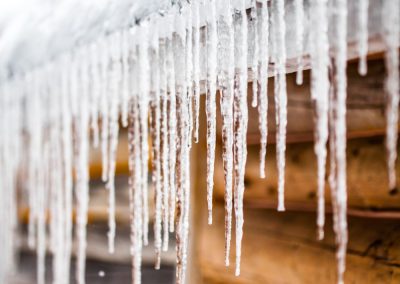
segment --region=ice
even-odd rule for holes
[[[328,74],[329,62],[329,47],[327,31],[328,31],[327,10],[328,1],[316,1],[311,2],[311,25],[315,27],[311,32],[310,36],[311,40],[311,65],[312,69],[311,73],[311,95],[312,99],[315,103],[315,115],[316,119],[315,132],[315,141],[314,150],[317,156],[317,161],[318,173],[317,178],[318,214],[317,218],[318,234],[318,240],[323,239],[324,233],[323,229],[325,221],[325,200],[324,196],[325,188],[325,175],[327,151],[326,146],[328,139],[328,120],[329,98],[329,78]]]
[[[199,5],[200,5],[199,1],[194,1],[192,5],[193,13],[193,71],[194,93],[194,110],[195,114],[194,131],[194,139],[197,144],[199,140],[199,122],[200,100],[200,31],[201,33],[200,26],[200,10]]]
[[[170,178],[169,167],[169,150],[170,146],[169,144],[168,121],[168,107],[167,84],[167,79],[166,52],[166,45],[164,39],[160,44],[159,50],[160,66],[160,85],[161,115],[160,119],[161,123],[161,138],[160,142],[161,152],[161,159],[162,181],[162,203],[163,235],[163,251],[168,251],[169,233],[169,215],[170,211],[169,206],[169,200],[170,186],[169,182]]]
[[[232,215],[233,165],[233,119],[234,79],[235,64],[231,64],[235,61],[234,54],[235,50],[234,39],[234,29],[232,15],[233,11],[229,0],[219,2],[224,8],[225,13],[220,15],[218,22],[218,48],[219,46],[218,59],[219,70],[218,79],[218,86],[220,90],[220,105],[222,120],[222,155],[224,171],[225,189],[225,265],[229,266],[229,258],[231,237]],[[209,192],[208,201],[212,198],[212,193]],[[209,215],[211,213],[209,204]],[[209,216],[209,225],[211,220]]]
[[[259,45],[258,72],[259,96],[258,110],[259,114],[260,145],[260,177],[265,179],[265,164],[267,141],[268,127],[267,122],[268,100],[267,90],[268,88],[268,75],[269,53],[269,47],[268,43],[269,37],[269,18],[267,2],[263,1],[260,10],[260,17],[258,22],[259,28],[258,26],[259,37],[258,35]]]
[[[287,113],[287,103],[286,80],[286,53],[285,34],[286,28],[284,19],[285,9],[283,0],[277,0],[272,3],[272,11],[273,15],[272,19],[274,34],[273,33],[275,55],[274,53],[275,65],[275,86],[274,91],[276,114],[276,119],[277,129],[276,133],[277,149],[278,184],[278,211],[285,211],[284,202],[285,163],[286,139]]]
[[[337,283],[344,283],[343,277],[345,269],[346,252],[348,239],[347,224],[347,199],[346,164],[346,108],[347,86],[346,68],[347,54],[347,0],[340,0],[335,3],[337,13],[335,30],[337,39],[335,47],[336,51],[334,55],[334,78],[335,84],[334,88],[335,96],[333,101],[334,105],[330,106],[335,114],[333,117],[333,148],[331,152],[334,156],[333,170],[335,171],[332,177],[332,183],[333,187],[331,189],[334,197],[332,201],[334,210],[334,227],[336,235],[336,241],[338,246],[337,251],[337,255],[338,267],[337,265],[338,278]]]
[[[251,71],[253,76],[252,89],[253,96],[252,97],[252,104],[251,102],[252,107],[257,107],[258,101],[258,76],[259,54],[259,27],[258,21],[263,21],[263,18],[259,19],[258,18],[257,0],[251,0],[250,16],[248,30],[249,44],[249,48],[252,47],[252,56]]]
[[[76,179],[75,194],[77,202],[76,233],[78,242],[76,278],[78,284],[82,284],[85,283],[85,272],[86,250],[87,243],[86,236],[87,215],[89,199],[89,178],[88,163],[89,141],[88,131],[89,121],[89,106],[87,90],[87,83],[84,78],[88,71],[85,62],[87,54],[83,52],[76,60],[80,60],[84,62],[79,69],[78,64],[76,65],[72,72],[74,72],[71,76],[81,76],[81,80],[78,85],[82,91],[82,95],[80,96],[79,111],[77,112],[76,121],[75,137],[77,141],[77,158],[75,168],[76,166]]]
[[[141,180],[142,176],[141,169],[142,162],[141,157],[140,134],[140,120],[139,115],[138,100],[137,96],[133,96],[129,105],[129,126],[128,130],[129,152],[129,168],[130,172],[129,183],[129,196],[130,210],[131,232],[131,245],[132,267],[132,284],[141,284],[141,266],[143,227],[142,223],[143,219],[142,214],[142,195]]]
[[[217,29],[216,6],[216,0],[210,0],[206,9],[210,12],[207,16],[206,37],[207,61],[206,98],[207,133],[207,197],[208,219],[208,224],[212,224],[212,206],[213,188],[214,184],[213,180],[214,176],[215,149],[216,139],[216,99],[217,63],[218,38]]]
[[[247,42],[247,18],[244,0],[238,0],[237,3],[236,20],[234,25],[235,45],[235,79],[234,102],[234,170],[235,174],[234,195],[234,200],[236,223],[236,263],[235,276],[240,275],[241,249],[241,245],[243,234],[243,205],[244,183],[245,168],[247,155],[247,145],[246,141],[247,137],[248,112],[247,105],[247,51],[248,47]]]
[[[385,82],[385,90],[387,94],[386,113],[387,124],[386,125],[386,147],[388,155],[387,162],[389,181],[389,189],[393,189],[396,188],[396,172],[395,165],[397,157],[398,124],[399,108],[399,96],[400,89],[399,84],[399,53],[398,49],[400,40],[399,41],[400,17],[398,12],[400,11],[400,5],[399,1],[385,1],[382,8],[383,30],[383,38],[386,46],[385,61],[387,76]]]
[[[369,0],[359,0],[358,7],[359,5],[358,12],[358,29],[359,27],[358,36],[358,51],[359,61],[358,72],[362,75],[366,75],[367,71],[367,64],[368,42],[368,14]]]
[[[304,31],[304,5],[303,0],[296,0],[294,1],[295,9],[295,14],[296,36],[297,58],[297,66],[296,83],[300,86],[303,82],[303,53]]]
[[[109,96],[109,60],[108,43],[106,38],[101,41],[100,53],[101,51],[101,88],[100,97],[101,95],[100,104],[101,130],[101,140],[102,162],[102,180],[105,181],[107,180],[108,166],[109,168],[108,152],[109,144],[108,146],[109,138]]]
[[[46,283],[46,255],[48,247],[52,254],[53,284],[69,284],[73,230],[76,234],[76,283],[85,283],[86,231],[89,196],[89,149],[91,138],[94,147],[100,145],[102,157],[102,178],[109,193],[109,251],[114,252],[115,224],[115,176],[120,116],[123,127],[128,126],[129,154],[129,195],[131,230],[132,283],[141,283],[141,262],[143,245],[147,245],[149,220],[148,189],[149,132],[151,137],[152,178],[155,192],[155,216],[154,220],[156,268],[160,268],[161,252],[168,249],[170,232],[176,232],[177,269],[176,282],[182,284],[186,282],[188,262],[191,191],[190,176],[190,156],[192,134],[195,142],[199,142],[200,87],[205,87],[207,130],[207,222],[212,223],[213,184],[216,140],[216,94],[220,94],[222,149],[225,190],[225,264],[229,266],[233,205],[235,212],[235,274],[240,275],[241,251],[244,218],[243,213],[244,179],[247,156],[247,135],[248,113],[247,102],[248,70],[252,81],[251,105],[258,108],[260,139],[260,177],[265,178],[265,167],[267,142],[268,76],[274,75],[278,180],[278,211],[284,211],[284,196],[287,107],[286,72],[297,68],[296,84],[302,84],[304,67],[311,67],[311,95],[315,110],[315,152],[317,156],[318,212],[317,220],[318,238],[322,239],[325,220],[325,184],[327,148],[329,144],[329,176],[337,250],[337,267],[338,283],[343,283],[347,242],[346,130],[347,62],[347,0],[341,0],[293,0],[293,4],[282,0],[204,0],[166,2],[164,10],[132,25],[108,30],[90,42],[83,42],[71,50],[23,74],[0,68],[0,158],[2,197],[0,201],[0,242],[3,246],[0,268],[0,283],[9,283],[8,275],[14,271],[18,200],[26,194],[29,205],[28,246],[37,250],[37,283]],[[399,91],[399,1],[382,1],[382,29],[387,77],[385,82],[387,123],[388,181],[390,189],[396,188],[396,173]],[[369,32],[369,0],[357,0],[354,45],[359,57],[359,74],[366,75]],[[285,40],[292,35],[295,47],[287,46]],[[293,10],[294,14],[285,16],[285,6]],[[76,222],[73,226],[74,207],[76,211]],[[286,34],[288,24],[295,26]],[[305,16],[310,7],[309,19]],[[16,188],[23,188],[23,195]]]
[[[108,167],[108,175],[106,187],[109,192],[109,201],[108,216],[109,220],[108,245],[109,253],[114,253],[114,246],[116,226],[115,215],[115,181],[116,159],[116,153],[118,144],[119,124],[118,117],[119,119],[119,97],[121,75],[121,53],[120,45],[121,39],[121,35],[117,33],[109,38],[110,42],[111,68],[110,82],[111,84],[110,89],[111,101],[109,119],[109,147],[108,160],[109,158]]]

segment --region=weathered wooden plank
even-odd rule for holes
[[[199,220],[197,225],[202,227],[196,246],[196,255],[199,265],[198,272],[202,283],[212,284],[217,283],[307,283],[336,283],[336,265],[334,235],[331,229],[330,217],[328,219],[325,241],[320,242],[316,241],[315,214],[290,212],[280,213],[269,210],[257,210],[245,209],[244,235],[242,253],[242,272],[240,277],[234,277],[234,266],[228,268],[224,267],[224,213],[222,207],[216,207],[214,211],[214,223],[211,227],[206,225],[206,218]],[[349,218],[349,243],[347,257],[347,269],[345,275],[345,283],[398,283],[400,279],[399,255],[400,243],[400,228],[398,222],[393,220],[374,220],[359,218]],[[234,257],[233,251],[230,257]]]

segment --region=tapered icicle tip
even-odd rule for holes
[[[320,241],[324,239],[324,229],[323,227],[319,227],[317,230],[317,240]]]
[[[235,270],[235,275],[236,277],[240,276],[241,270],[240,269],[240,265],[238,265]]]
[[[282,212],[286,211],[284,204],[279,204],[277,210],[278,212]]]
[[[213,220],[211,219],[213,219],[212,216],[212,210],[209,210],[208,213],[208,225],[212,225]]]
[[[302,70],[298,70],[296,76],[296,84],[298,85],[302,85],[303,83],[303,72]]]
[[[360,58],[359,60],[358,71],[361,76],[365,76],[367,73],[367,63],[365,58]]]

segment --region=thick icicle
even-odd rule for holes
[[[233,11],[230,0],[220,1],[223,8],[224,13],[221,14],[218,23],[218,44],[219,48],[218,59],[219,72],[218,77],[218,82],[220,90],[220,104],[222,120],[222,155],[224,171],[225,187],[225,265],[229,266],[229,258],[231,238],[232,216],[232,205],[233,165],[233,109],[234,87],[234,77],[235,65],[231,63],[235,62],[234,53],[234,31],[232,15]],[[210,194],[207,198],[212,198],[212,191]]]
[[[296,83],[300,86],[303,82],[303,53],[304,31],[304,5],[303,0],[296,0],[294,1],[295,7],[295,15],[296,37],[297,59],[297,66]]]
[[[243,233],[243,204],[245,168],[247,155],[247,145],[246,141],[247,137],[248,112],[247,105],[247,51],[248,47],[247,42],[247,18],[244,0],[237,0],[238,11],[236,14],[236,19],[234,24],[235,44],[235,80],[234,103],[234,129],[235,133],[234,138],[234,170],[235,174],[234,197],[236,223],[236,265],[235,276],[240,275],[241,249],[241,245]]]
[[[208,218],[208,224],[212,224],[212,208],[213,186],[215,154],[216,132],[216,93],[217,51],[217,40],[218,42],[217,31],[216,6],[216,0],[210,0],[208,3],[209,14],[208,14],[206,30],[207,60],[206,105],[207,127],[207,196]]]
[[[348,237],[347,226],[347,196],[346,173],[346,107],[347,87],[346,72],[347,50],[347,0],[340,0],[335,3],[335,11],[337,11],[335,33],[336,31],[336,42],[334,58],[334,80],[335,84],[334,88],[335,96],[333,101],[334,105],[330,106],[334,113],[333,122],[334,131],[333,136],[334,141],[332,145],[331,153],[334,154],[334,164],[332,164],[334,172],[331,184],[334,197],[332,202],[334,210],[334,227],[336,235],[338,268],[338,284],[343,284],[343,276],[345,269],[345,262]]]
[[[182,12],[176,19],[175,24],[175,33],[173,36],[173,46],[175,70],[176,88],[176,100],[177,122],[177,138],[176,142],[177,146],[176,167],[176,212],[177,216],[176,235],[176,248],[177,252],[176,267],[176,283],[183,284],[185,271],[184,259],[185,255],[184,217],[185,195],[184,197],[185,187],[185,161],[186,163],[185,151],[187,146],[186,135],[186,124],[188,123],[186,113],[186,99],[187,95],[186,76],[186,65],[185,58],[181,55],[186,53],[186,31]]]
[[[286,137],[287,115],[287,102],[286,79],[286,51],[285,36],[286,30],[284,18],[285,11],[284,0],[278,0],[272,2],[273,16],[272,20],[274,25],[274,32],[273,39],[274,37],[275,65],[275,85],[274,91],[276,114],[276,121],[277,127],[276,133],[278,180],[278,211],[285,211],[284,202],[285,165]]]
[[[358,72],[362,75],[366,75],[367,71],[367,64],[368,42],[368,14],[369,0],[359,0],[358,3],[359,8],[358,9],[358,29],[359,27],[358,36],[358,53],[359,59]]]
[[[327,33],[328,29],[327,12],[327,0],[321,1],[316,0],[311,2],[312,7],[311,16],[311,25],[315,27],[311,32],[311,65],[312,69],[311,94],[312,99],[315,103],[315,114],[316,118],[315,135],[315,143],[314,150],[317,156],[318,174],[318,187],[317,191],[318,201],[318,214],[317,218],[318,232],[318,240],[323,239],[324,233],[323,229],[325,221],[325,200],[324,196],[325,188],[325,181],[326,161],[327,153],[326,146],[328,138],[328,120],[329,98],[329,79],[328,75],[329,61],[329,46]]]
[[[258,23],[258,29],[259,37],[258,35],[259,45],[258,70],[258,77],[259,93],[258,97],[259,101],[258,105],[259,119],[260,141],[260,177],[265,179],[265,163],[267,142],[268,128],[267,122],[268,102],[268,97],[267,93],[268,85],[268,75],[269,53],[269,47],[268,43],[269,37],[269,17],[268,10],[267,1],[263,1],[261,5],[260,11],[260,15]]]
[[[399,84],[399,52],[398,48],[400,43],[399,37],[400,31],[400,17],[399,13],[400,9],[400,5],[399,1],[393,0],[388,0],[383,3],[382,17],[383,21],[383,36],[386,47],[385,60],[387,75],[385,83],[385,89],[387,94],[386,113],[387,124],[386,127],[386,139],[387,159],[387,163],[389,179],[389,190],[395,189],[396,185],[396,174],[395,165],[397,157],[398,124],[399,110],[399,93],[400,89]]]

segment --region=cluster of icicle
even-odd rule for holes
[[[260,176],[264,179],[267,138],[268,76],[274,77],[278,179],[278,211],[284,211],[284,185],[287,113],[285,23],[285,0],[251,1],[247,8],[244,0],[204,0],[174,5],[166,14],[153,16],[134,27],[110,34],[89,45],[80,47],[37,69],[9,80],[0,86],[0,165],[1,169],[0,240],[2,244],[2,260],[0,264],[0,282],[4,283],[13,266],[17,209],[16,192],[18,177],[23,176],[28,182],[18,186],[26,187],[29,205],[28,245],[37,250],[37,284],[45,283],[45,255],[48,248],[53,255],[53,283],[69,283],[70,260],[73,236],[72,215],[76,207],[77,270],[76,279],[79,284],[85,283],[86,232],[89,192],[88,152],[91,143],[102,150],[103,178],[109,194],[109,252],[114,253],[115,223],[115,189],[114,180],[120,118],[124,127],[128,127],[129,147],[132,280],[136,284],[141,282],[141,251],[148,242],[149,211],[148,200],[148,162],[151,156],[152,183],[155,195],[155,215],[154,220],[156,268],[160,268],[161,252],[167,250],[169,233],[176,232],[177,270],[176,283],[185,283],[188,249],[190,198],[190,151],[193,139],[198,142],[200,92],[206,93],[207,139],[207,188],[208,222],[212,224],[212,202],[216,133],[216,93],[219,89],[222,120],[223,163],[225,179],[225,263],[229,266],[232,220],[234,214],[236,238],[236,275],[240,275],[240,264],[243,218],[244,176],[247,152],[246,139],[248,119],[247,91],[248,71],[253,75],[251,107],[258,107],[260,134]],[[311,0],[309,41],[311,70],[311,96],[316,105],[315,148],[318,164],[318,238],[323,239],[325,172],[329,136],[330,169],[329,180],[332,197],[334,225],[338,247],[338,284],[343,282],[347,241],[346,198],[346,110],[347,0]],[[387,143],[390,187],[395,187],[395,170],[399,92],[399,0],[384,0],[383,5],[383,39],[386,45],[387,81]],[[303,0],[294,0],[295,7],[297,63],[297,83],[302,84],[305,10]],[[359,36],[360,74],[366,74],[366,57],[368,46],[368,0],[359,0]],[[334,46],[329,46],[328,29],[332,29],[335,37]],[[331,6],[334,14],[332,23],[328,20]]]

